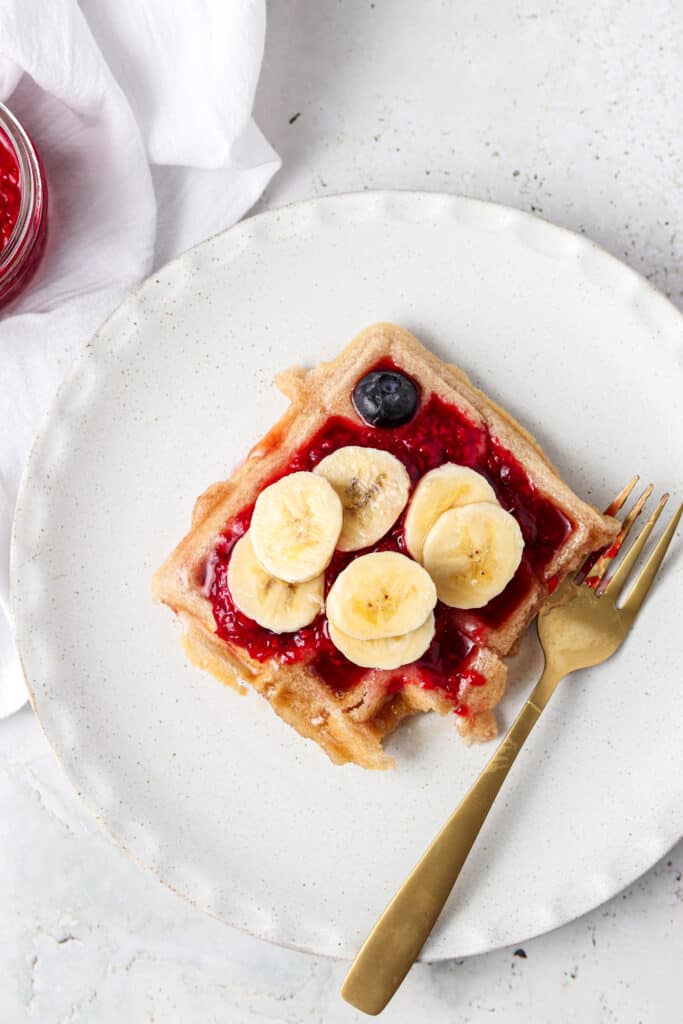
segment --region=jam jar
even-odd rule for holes
[[[41,160],[29,136],[16,118],[4,105],[0,103],[0,306],[4,306],[18,295],[28,282],[39,263],[45,246],[47,231],[47,186]]]

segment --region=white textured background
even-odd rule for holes
[[[537,0],[461,0],[453,2],[278,0],[270,5],[266,53],[255,118],[285,162],[258,209],[314,195],[379,186],[453,191],[508,203],[585,233],[640,271],[683,307],[683,15],[678,0]],[[164,890],[104,837],[71,794],[28,709],[0,725],[0,1021],[87,1022],[340,1024],[364,1019],[337,998],[345,966],[274,948],[212,922]],[[638,883],[605,906],[559,931],[524,944],[526,960],[510,949],[468,960],[416,967],[382,1020],[436,1024],[558,1022],[679,1023],[683,993],[683,844]]]

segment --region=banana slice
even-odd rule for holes
[[[324,604],[324,574],[304,583],[294,584],[277,579],[265,571],[256,558],[249,530],[234,546],[228,567],[228,585],[233,601],[239,610],[264,628],[276,633],[295,632],[312,622],[322,611]]]
[[[501,592],[514,575],[521,560],[524,544],[521,531],[515,518],[497,504],[487,502],[470,504],[444,512],[428,533],[424,546],[424,564],[437,586],[439,599],[451,607],[466,609],[482,607]]]
[[[347,446],[337,450],[321,461],[314,471],[328,480],[338,495],[344,508],[342,532],[336,547],[342,551],[355,551],[372,545],[387,533],[397,520],[407,503],[410,487],[410,478],[403,464],[391,453],[373,448]]]
[[[332,486],[322,477],[309,472],[297,472],[284,477],[264,490],[256,500],[250,529],[252,545],[258,560],[270,575],[290,583],[306,582],[320,575],[330,562],[342,528],[343,511],[341,502]]]
[[[330,638],[337,649],[351,662],[362,667],[392,670],[409,664],[420,658],[427,650],[432,640],[435,630],[434,614],[430,613],[423,625],[401,636],[380,639],[360,640],[350,636],[338,629],[330,620],[328,624]]]
[[[362,555],[350,563],[338,576],[328,594],[326,608],[328,619],[335,628],[355,639],[370,640],[399,636],[418,628],[424,623],[436,604],[437,597],[435,585],[427,572],[418,563],[399,553],[388,551]]]
[[[423,475],[418,484],[412,497],[405,521],[405,539],[409,553],[419,562],[423,563],[423,550],[426,537],[432,527],[443,513],[449,509],[477,502],[497,502],[496,494],[491,486],[483,476],[470,468],[451,463],[447,463]]]

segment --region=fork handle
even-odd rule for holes
[[[364,1012],[373,1015],[381,1012],[399,987],[432,930],[501,787],[520,750],[560,680],[547,668],[491,759],[380,917],[355,959],[343,985],[341,994],[345,1000]]]

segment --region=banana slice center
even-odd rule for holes
[[[304,582],[320,575],[330,562],[342,529],[343,515],[342,503],[335,490],[324,477],[309,472],[297,472],[284,477],[261,492],[255,503],[250,532],[257,559],[267,572],[278,579],[292,583]]]
[[[413,560],[397,552],[374,552],[357,558],[338,576],[328,594],[327,603],[327,618],[342,632],[357,639],[370,640],[399,636],[418,628],[424,623],[436,604],[436,587],[428,573]]]
[[[410,478],[403,464],[392,454],[383,450],[358,446],[345,446],[332,453],[320,462],[314,472],[328,480],[340,498],[344,509],[343,524],[338,546],[341,551],[353,551],[372,546],[388,532],[401,514],[407,502],[410,489]]]
[[[372,505],[385,484],[387,477],[385,473],[379,473],[375,480],[369,483],[357,477],[352,477],[344,489],[342,500],[345,510],[356,516],[363,521],[371,517]]]
[[[497,504],[482,502],[452,509],[442,514],[427,535],[424,546],[424,565],[436,584],[440,600],[452,607],[466,609],[482,607],[503,591],[515,574],[522,558],[524,543],[519,525],[512,515]]]

